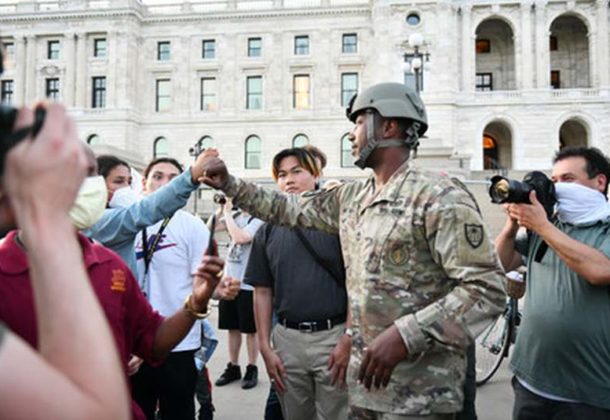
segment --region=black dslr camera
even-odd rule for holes
[[[226,203],[226,197],[224,194],[220,193],[216,193],[215,195],[214,193],[213,199],[214,203],[221,205],[225,205]]]
[[[538,171],[533,171],[526,174],[522,181],[512,180],[502,176],[497,175],[491,178],[491,185],[489,188],[489,193],[492,202],[497,204],[508,203],[530,203],[529,196],[531,191],[535,189],[537,198],[544,208],[549,219],[553,213],[554,207],[557,201],[553,182],[543,173]]]
[[[0,104],[0,174],[3,174],[6,155],[11,148],[30,135],[34,137],[38,134],[43,124],[46,112],[42,107],[38,107],[35,111],[35,120],[34,125],[14,131],[14,127],[18,111],[14,108]],[[1,46],[0,49],[0,76],[3,72],[3,54]]]

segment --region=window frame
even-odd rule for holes
[[[60,58],[61,45],[59,40],[48,40],[47,43],[47,59],[50,60],[59,60]],[[56,49],[54,48],[56,45]]]
[[[294,50],[293,52],[295,56],[308,56],[310,53],[310,42],[309,35],[295,35],[294,38]],[[306,44],[302,45],[299,45],[299,41],[306,41]]]
[[[165,136],[159,136],[154,140],[153,145],[153,159],[155,159],[159,157],[168,157],[169,155],[169,142]],[[162,141],[167,150],[166,150],[164,154],[159,154],[158,150],[159,146],[159,145]]]
[[[262,56],[262,38],[260,37],[249,37],[247,41],[247,56],[249,57],[253,57],[253,58]],[[253,46],[252,43],[256,41],[259,43],[258,47]],[[257,53],[253,53],[256,52],[257,50]]]
[[[216,59],[216,40],[214,39],[206,39],[202,40],[202,47],[201,58],[207,60]],[[207,47],[211,45],[212,49]]]
[[[244,169],[261,169],[262,165],[262,142],[261,138],[257,135],[254,134],[247,137],[245,141],[244,148],[245,155],[244,158]],[[249,166],[249,157],[258,156],[258,166],[254,165],[255,166]],[[250,143],[254,140],[258,140],[258,145],[257,150],[250,150],[249,147]]]
[[[200,111],[209,112],[218,111],[218,92],[217,85],[218,87],[218,82],[216,77],[200,77]],[[206,93],[204,86],[206,81],[213,81],[214,85],[213,93]],[[207,104],[212,106],[206,109],[206,98],[211,98],[214,100]]]
[[[550,73],[550,78],[549,83],[552,89],[561,89],[561,83],[560,70],[551,70]],[[556,81],[556,83],[554,83],[554,78]]]
[[[155,80],[155,112],[163,112],[171,110],[171,102],[172,98],[171,91],[171,78],[159,78]],[[168,90],[167,94],[161,94],[160,89],[161,85],[167,83],[167,90]],[[167,104],[162,107],[161,104],[161,99],[167,99]]]
[[[108,53],[107,44],[107,38],[103,37],[104,38],[94,38],[93,41],[93,57],[98,58],[106,58]],[[99,43],[103,43],[103,48],[100,47]]]
[[[346,33],[342,34],[342,53],[345,54],[354,54],[358,52],[358,34],[356,33]],[[347,42],[346,41],[351,37],[355,38],[353,43]]]
[[[345,133],[340,140],[341,154],[340,153],[341,160],[340,164],[342,168],[353,168],[357,166],[354,163],[354,159],[352,155],[352,144],[349,140],[349,133]]]
[[[106,76],[94,76],[91,78],[92,82],[92,100],[91,102],[92,108],[106,108]]]
[[[312,109],[311,90],[312,92],[311,83],[311,75],[306,73],[299,73],[293,75],[293,84],[292,88],[293,94],[293,109],[301,110],[304,109]],[[297,91],[297,80],[306,78],[307,82],[307,89],[305,92]],[[306,95],[306,106],[302,106],[301,107],[299,97],[304,94]]]
[[[353,96],[358,93],[359,81],[359,76],[358,72],[345,72],[341,74],[341,107],[347,107]],[[347,97],[346,98],[346,94],[351,91],[346,90],[345,85],[345,78],[348,76],[355,76],[356,86],[352,94]]]
[[[60,101],[60,79],[56,77],[50,78],[45,78],[45,97],[54,101]]]
[[[261,110],[263,107],[263,77],[260,75],[253,75],[249,76],[246,76],[246,110]],[[260,80],[260,92],[252,92],[251,89],[250,82],[256,80]],[[251,106],[257,98],[258,96],[259,102],[259,106],[257,107]]]
[[[157,61],[171,61],[171,41],[157,41]],[[167,49],[164,48],[166,47]]]
[[[479,73],[475,73],[475,91],[482,92],[493,91],[493,73],[489,72],[481,72]],[[484,79],[488,79],[487,81]]]
[[[15,86],[14,88],[14,79],[6,79],[0,81],[0,103],[10,105],[13,103]]]

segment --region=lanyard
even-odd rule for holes
[[[146,227],[142,232],[142,244],[144,257],[145,271],[145,277],[148,272],[151,261],[157,246],[161,238],[163,232],[170,220],[170,218],[166,217],[160,227],[154,238],[149,249],[148,244],[147,232]]]

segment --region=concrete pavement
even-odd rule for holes
[[[248,419],[262,420],[269,386],[269,382],[263,360],[259,357],[259,385],[252,390],[242,390],[239,381],[223,387],[213,387],[213,398],[216,409],[215,420],[237,420]],[[480,420],[510,420],[513,398],[507,361],[506,360],[489,383],[478,389],[477,400],[477,412]],[[208,366],[210,371],[212,382],[216,380],[223,371],[228,361],[227,340],[226,332],[218,329],[219,343],[217,349]],[[247,364],[244,341],[240,355],[240,363],[243,372],[244,366]],[[217,309],[213,310],[210,320],[216,329],[217,326]]]

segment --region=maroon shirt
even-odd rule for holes
[[[152,362],[152,352],[155,335],[163,319],[150,305],[142,293],[131,272],[118,255],[103,246],[94,243],[79,233],[79,240],[83,253],[84,261],[94,290],[106,315],[123,363],[126,368],[131,354],[137,355],[148,362]],[[16,230],[8,234],[0,243],[0,320],[4,322],[13,333],[21,337],[36,349],[38,344],[37,330],[33,292],[29,276],[29,268],[26,254],[15,240]],[[134,419],[144,419],[143,415],[138,408],[134,413]],[[76,339],[67,336],[66,340]]]

